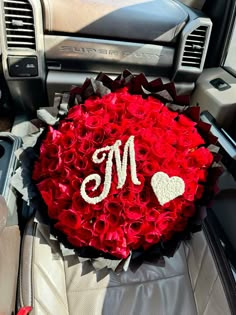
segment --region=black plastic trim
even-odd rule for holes
[[[211,0],[206,0],[202,10],[213,22],[213,26],[209,48],[205,65],[206,68],[222,66],[227,54],[227,51],[235,18],[236,8],[236,0],[224,0],[226,1],[218,0],[213,1]]]
[[[204,222],[203,227],[204,232],[210,248],[217,268],[222,282],[229,306],[232,315],[236,315],[236,284],[229,261],[226,255],[220,239],[219,236],[219,230],[217,230],[217,220],[214,214],[211,209],[208,209],[208,214]]]

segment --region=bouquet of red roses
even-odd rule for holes
[[[158,256],[167,255],[192,228],[200,208],[206,201],[204,192],[208,193],[213,186],[209,178],[214,157],[207,147],[209,143],[209,128],[197,119],[191,120],[199,109],[176,111],[169,109],[164,103],[177,100],[186,102],[185,98],[177,97],[172,84],[165,85],[159,80],[148,83],[143,75],[135,76],[127,74],[113,81],[104,76],[98,81],[86,81],[83,87],[72,89],[68,113],[62,117],[56,125],[48,128],[40,144],[39,154],[34,166],[32,177],[47,207],[47,213],[55,230],[76,250],[93,248],[98,256],[109,254],[118,259],[127,258],[131,253],[153,253],[154,247]]]

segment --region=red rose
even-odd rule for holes
[[[143,142],[148,144],[152,144],[156,142],[158,140],[156,139],[161,139],[165,132],[160,128],[155,128],[157,127],[150,129],[146,128],[142,128],[140,131],[140,133],[138,137],[137,135],[136,142]]]
[[[79,120],[84,116],[83,112],[82,107],[81,105],[77,105],[75,106],[69,110],[67,117],[68,120]],[[63,128],[63,125],[59,126]]]
[[[78,237],[81,241],[81,243],[88,244],[91,240],[93,236],[92,230],[87,228],[81,227],[81,228],[77,230],[77,235]],[[82,225],[83,227],[83,224]]]
[[[50,176],[48,175],[51,173],[51,169],[48,167],[50,164],[51,162],[55,167],[56,170],[58,167],[57,161],[55,161],[51,159],[48,159],[45,155],[45,158],[43,160],[39,159],[40,164],[41,168],[41,175],[40,177]]]
[[[204,147],[202,147],[198,149],[193,151],[191,154],[191,156],[196,162],[199,166],[203,167],[207,167],[207,168],[212,164],[213,160],[213,156],[211,152],[206,148]]]
[[[119,200],[121,204],[123,204],[128,201],[131,200],[135,200],[136,197],[134,196],[136,195],[135,191],[132,191],[134,190],[127,187],[126,189],[123,189],[119,191],[118,196],[118,200]],[[115,186],[116,188],[116,185]]]
[[[151,208],[149,209],[147,209],[146,212],[146,220],[149,222],[153,222],[157,221],[158,218],[160,213],[158,210],[159,209]]]
[[[73,123],[67,121],[63,121],[60,123],[60,127],[59,127],[62,134],[64,134],[69,131],[72,131],[72,133],[75,129],[75,127]]]
[[[153,231],[151,232],[146,234],[145,237],[145,242],[148,243],[149,246],[153,244],[158,243],[160,239],[160,235],[157,231]],[[147,248],[147,244],[145,247]]]
[[[107,216],[105,215],[99,215],[101,216],[97,217],[95,221],[93,227],[94,225],[94,232],[98,235],[103,234],[107,231],[109,226],[107,220]]]
[[[144,175],[150,177],[148,176],[152,176],[156,172],[160,170],[160,167],[157,161],[152,161],[148,160],[143,162],[143,171]]]
[[[98,128],[89,136],[91,137],[91,141],[92,141],[96,144],[101,144],[103,142],[104,138],[104,131],[101,127],[100,129]]]
[[[71,177],[71,169],[68,167],[70,166],[65,164],[60,171],[60,176],[63,180],[65,182],[70,183]]]
[[[75,135],[73,131],[70,131],[68,132],[61,137],[61,144],[63,148],[64,149],[68,150],[69,149],[75,145],[76,140]]]
[[[123,208],[121,203],[115,199],[110,199],[112,200],[105,201],[105,205],[104,205],[106,210],[107,210],[108,213],[115,214],[119,214],[122,210]]]
[[[163,109],[164,105],[161,101],[152,97],[148,97],[147,101],[149,105],[150,109],[149,113],[150,111],[150,113],[154,112],[155,113],[159,112]]]
[[[75,211],[71,209],[67,209],[69,210],[63,210],[58,217],[58,219],[60,222],[62,224],[72,229],[76,229],[80,228],[81,224],[81,217],[78,212]]]
[[[140,193],[139,198],[141,203],[142,202],[144,204],[148,204],[151,200],[151,196],[153,196],[153,193],[150,187],[144,187],[144,188]]]
[[[75,175],[71,175],[73,176],[70,176],[71,183],[71,187],[72,187],[74,191],[79,191],[81,186],[82,180],[81,178]]]
[[[87,133],[88,135],[90,131],[86,128],[86,126],[81,124],[80,127],[81,128],[75,129],[74,133],[77,141],[79,143],[81,143],[83,140],[87,135]]]
[[[126,217],[131,220],[133,221],[133,220],[135,221],[141,219],[143,216],[143,209],[138,205],[133,204],[135,205],[130,205],[130,207],[128,207],[125,211]]]
[[[73,194],[72,199],[72,205],[73,209],[74,209],[82,214],[87,213],[89,209],[89,205],[83,200],[80,194],[80,191],[77,191]]]
[[[76,159],[76,151],[73,149],[69,149],[71,150],[68,150],[63,153],[63,157],[62,158],[64,163],[70,165],[75,163]]]
[[[178,146],[185,148],[195,148],[199,146],[200,145],[204,144],[204,140],[202,138],[198,133],[196,129],[189,130],[189,129],[184,130],[183,128],[179,134],[177,142]]]
[[[61,138],[62,134],[60,131],[53,129],[53,127],[49,126],[47,135],[44,141],[42,142],[45,144],[49,144],[53,143],[55,144],[59,142],[57,141]]]
[[[86,101],[84,105],[86,112],[90,113],[94,112],[98,112],[104,109],[104,103],[99,99],[90,99],[86,100]]]
[[[174,157],[176,153],[176,149],[172,146],[166,142],[163,141],[157,142],[152,146],[152,151],[156,158],[162,158],[160,159],[166,158],[170,159]]]
[[[149,144],[143,143],[135,143],[135,155],[136,161],[145,161],[148,157],[150,149],[148,145]]]
[[[140,243],[141,236],[136,233],[134,233],[132,229],[127,229],[126,233],[127,243],[130,247],[131,245],[133,249],[134,248],[137,247],[134,245],[138,243],[139,245]]]
[[[170,111],[165,107],[164,106],[161,110],[161,111],[157,116],[157,127],[166,127],[170,128],[177,123],[176,122],[174,119],[178,116],[178,114]]]
[[[196,124],[196,123],[184,115],[182,114],[181,113],[178,117],[178,123],[183,126],[189,128],[193,128]]]
[[[186,199],[186,200],[190,201],[194,201],[196,192],[197,192],[198,184],[198,183],[193,180],[191,181],[185,181],[185,191],[184,196]]]
[[[103,122],[102,118],[94,116],[88,116],[85,122],[85,126],[90,129],[94,129],[99,128],[103,125]]]
[[[159,231],[159,233],[164,235],[170,231],[168,230],[172,230],[174,225],[174,214],[172,213],[165,212],[160,214],[159,214],[156,225],[157,231]]]
[[[91,140],[85,138],[82,142],[81,140],[81,142],[78,148],[77,147],[78,152],[83,154],[84,157],[84,153],[89,152],[93,151],[92,150],[93,145],[91,141]],[[79,160],[78,162],[80,162]],[[82,158],[82,155],[81,156]]]
[[[175,146],[177,142],[177,138],[176,133],[175,133],[171,130],[167,130],[166,133],[165,137],[168,144],[173,145],[171,146]]]
[[[87,158],[82,159],[82,158],[78,159],[75,159],[74,164],[74,166],[78,171],[82,172],[87,170],[87,168],[88,170],[91,163],[88,160]]]
[[[113,139],[114,137],[117,140],[119,138],[120,132],[120,128],[116,125],[118,124],[110,124],[106,126],[103,127],[105,127],[104,131],[105,129],[105,133],[108,137]]]
[[[133,103],[129,103],[127,107],[127,110],[129,114],[130,114],[136,118],[140,119],[144,119],[147,114],[147,107],[145,107],[143,106],[143,102],[140,104],[138,104],[138,103],[134,101]]]
[[[138,136],[140,135],[140,131],[141,127],[140,125],[137,125],[135,120],[134,120],[132,125],[131,120],[128,120],[128,121],[124,119],[122,122],[123,130],[124,130],[126,134],[127,133],[134,136]],[[127,127],[128,126],[130,127]]]
[[[54,158],[54,157],[58,158],[61,153],[61,147],[59,145],[55,144],[52,143],[52,144],[47,145],[45,148],[46,152],[47,150],[46,155],[50,158]]]

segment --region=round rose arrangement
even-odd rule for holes
[[[172,111],[159,101],[151,96],[145,99],[140,95],[132,95],[124,88],[100,97],[91,97],[82,104],[72,107],[57,127],[49,127],[46,136],[41,145],[39,160],[34,164],[33,178],[47,207],[49,217],[55,221],[55,228],[64,233],[68,241],[76,248],[90,246],[105,253],[109,253],[118,258],[126,258],[134,250],[141,248],[145,250],[155,244],[170,240],[175,233],[183,231],[196,211],[196,203],[202,196],[209,169],[213,161],[213,156],[207,148],[196,127],[196,123],[183,114]]]

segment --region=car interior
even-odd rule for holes
[[[0,0],[0,194],[5,200],[0,199],[0,314],[11,315],[28,306],[33,308],[29,314],[42,315],[97,315],[101,314],[108,315],[225,315],[236,314],[236,130],[236,29],[235,25],[236,1],[232,0],[122,0],[118,1],[106,0]],[[88,262],[79,263],[77,255],[63,256],[57,239],[51,237],[48,225],[38,211],[34,212],[11,185],[11,178],[19,164],[15,153],[24,143],[25,136],[39,129],[35,122],[38,109],[56,106],[55,97],[69,91],[75,85],[79,86],[88,78],[96,78],[101,71],[113,79],[127,69],[134,74],[144,73],[150,81],[159,77],[165,82],[175,82],[178,95],[190,95],[191,105],[200,106],[202,122],[211,123],[211,132],[218,138],[223,172],[219,180],[219,190],[204,221],[202,230],[194,234],[191,240],[183,243],[173,257],[165,259],[165,267],[144,263],[136,272],[130,271],[116,273],[108,269],[94,271]]]

